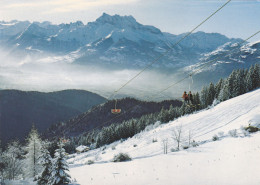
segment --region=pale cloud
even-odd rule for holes
[[[107,6],[116,5],[122,5],[135,3],[139,1],[140,0],[36,0],[38,1],[32,0],[29,0],[25,1],[4,1],[1,3],[4,8],[9,10],[14,9],[23,8],[24,10],[32,8],[36,8],[39,9],[44,10],[42,13],[57,13],[70,12],[89,9],[97,7]],[[47,12],[46,9],[47,9],[49,10]]]

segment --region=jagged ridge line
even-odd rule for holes
[[[136,78],[147,69],[157,62],[163,57],[167,55],[173,48],[174,47],[176,46],[186,38],[189,36],[198,28],[208,20],[212,17],[223,8],[232,0],[228,0],[226,3],[219,8],[213,13],[209,16],[203,21],[189,32],[174,44],[174,45],[168,47],[170,47],[166,52],[162,54],[149,64],[143,69],[132,78],[124,84],[118,89],[114,91],[114,96],[123,88]]]
[[[136,78],[147,69],[162,58],[163,57],[167,55],[173,48],[173,47],[177,45],[183,40],[189,36],[190,36],[192,32],[193,32],[199,27],[203,24],[213,16],[227,5],[232,0],[229,0],[214,12],[198,25],[183,37],[171,47],[164,53],[162,54],[158,57],[152,62],[149,64],[137,74],[131,79],[121,86],[119,89],[115,90],[113,94],[109,97],[108,96],[107,102],[109,101],[111,97],[113,97],[123,88]],[[79,121],[72,125],[72,126],[78,123],[85,118],[87,114],[85,114]],[[64,136],[64,132],[62,132],[63,134]],[[95,129],[94,127],[93,131]],[[114,119],[113,117],[112,120]],[[66,128],[65,130],[67,130]]]

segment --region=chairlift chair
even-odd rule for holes
[[[121,109],[116,108],[117,102],[117,100],[115,100],[115,108],[113,109],[111,109],[111,113],[113,114],[117,114],[121,113]]]

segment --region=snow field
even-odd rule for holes
[[[155,126],[152,128],[122,142],[118,141],[100,149],[93,150],[82,154],[72,156],[68,161],[71,165],[71,176],[77,180],[79,184],[93,184],[97,185],[106,184],[131,185],[129,184],[142,185],[147,184],[151,185],[162,184],[166,185],[169,184],[227,184],[241,185],[252,184],[260,184],[260,178],[257,172],[260,168],[260,134],[258,133],[245,136],[242,127],[249,124],[256,125],[260,123],[260,89],[254,91],[229,100],[221,103],[209,109],[198,112],[191,115],[184,116],[169,123]],[[177,152],[171,152],[171,149],[176,149],[177,145],[173,138],[174,137],[173,130],[178,130],[180,127],[182,131],[181,136],[181,147],[188,144],[189,136],[200,145],[195,148],[191,148]],[[133,161],[120,163],[112,163],[111,160],[115,154],[121,153],[119,152],[128,153],[133,159]],[[168,155],[163,155],[163,141],[168,143]],[[92,160],[96,163],[92,165],[85,165],[88,160]],[[218,135],[219,140],[212,142],[212,136]],[[116,148],[113,151],[112,147]],[[231,132],[236,134],[229,134]]]
[[[242,138],[227,138],[221,141],[212,142],[193,148],[183,151],[171,153],[167,155],[158,155],[154,157],[136,159],[130,162],[114,163],[106,163],[83,166],[71,169],[71,175],[76,178],[79,184],[83,185],[88,184],[99,185],[103,185],[107,184],[112,185],[116,184],[121,185],[143,185],[147,184],[152,185],[164,185],[171,184],[188,185],[192,184],[217,185],[221,184],[236,185],[257,185],[260,181],[259,172],[260,160],[259,156],[260,152],[260,134],[258,133],[250,137]]]

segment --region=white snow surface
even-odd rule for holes
[[[81,152],[88,148],[89,148],[89,147],[82,145],[81,145],[77,147],[76,150],[77,151]]]
[[[184,116],[168,123],[160,125],[157,123],[139,134],[122,142],[118,141],[100,149],[92,150],[82,154],[76,154],[70,155],[68,161],[70,164],[70,174],[79,184],[110,185],[168,185],[172,184],[183,185],[220,185],[255,185],[260,184],[260,178],[259,174],[260,166],[260,132],[249,134],[242,128],[249,125],[254,125],[259,126],[260,122],[260,89],[248,93],[221,103],[206,110],[200,111],[191,115]],[[133,161],[127,162],[115,163],[111,162],[114,155],[121,152],[129,154]],[[182,127],[181,142],[181,150],[177,152],[171,152],[171,149],[176,149],[177,145],[173,138],[173,131]],[[188,145],[189,132],[192,140],[194,140],[200,145],[184,150],[182,147]],[[163,154],[163,141],[168,141],[168,154]],[[95,163],[91,165],[87,165],[88,160],[93,160]],[[216,141],[211,140],[215,135],[220,139]]]

